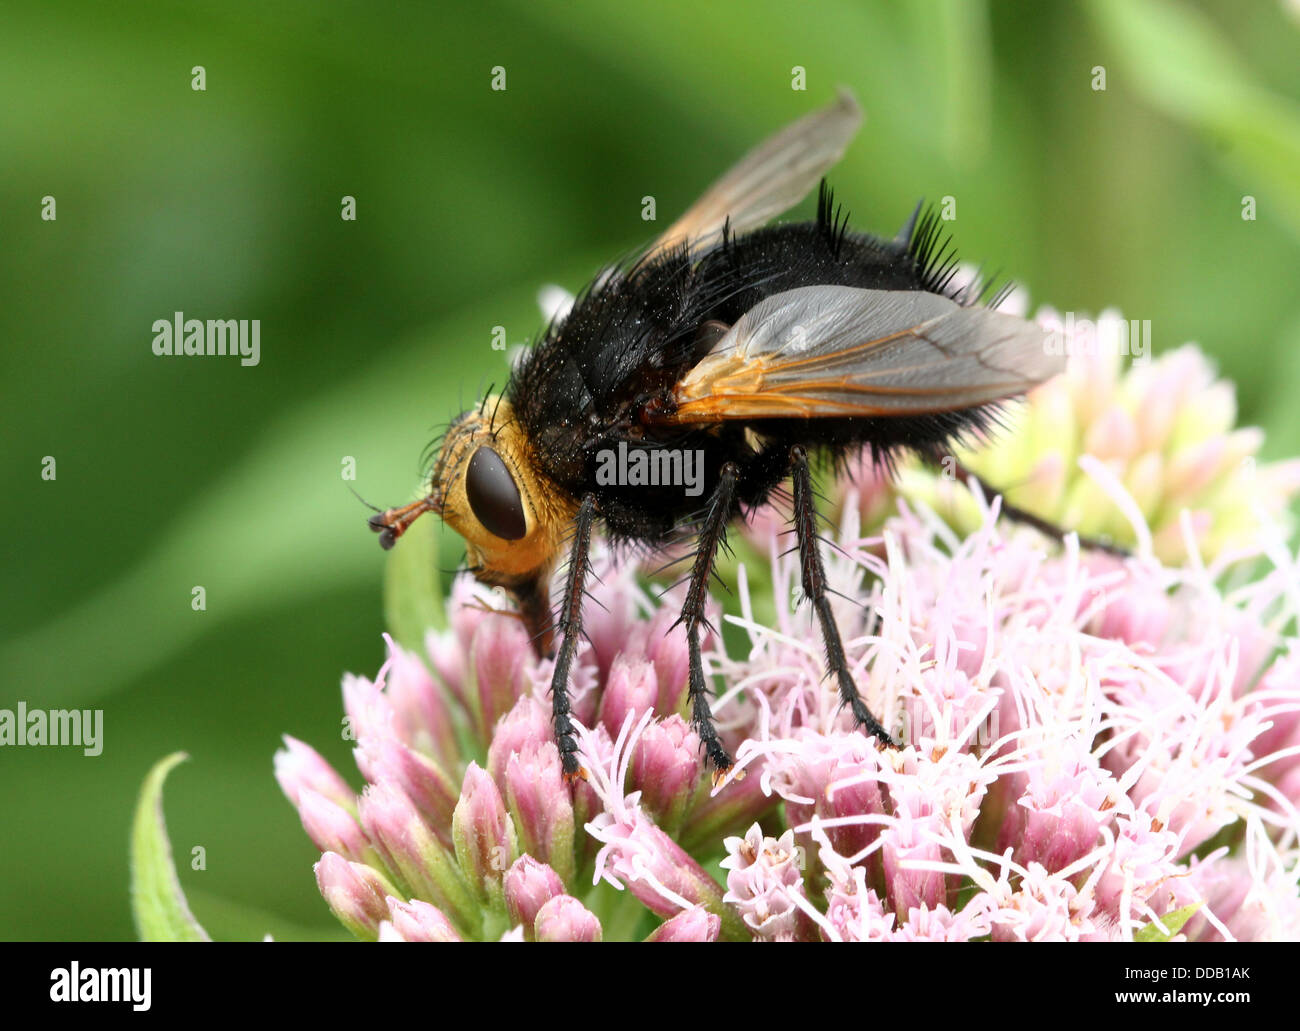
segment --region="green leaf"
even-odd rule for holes
[[[1204,905],[1198,902],[1163,915],[1158,923],[1154,921],[1137,930],[1134,935],[1134,940],[1141,942],[1167,942],[1177,935],[1190,918]]]
[[[211,941],[210,936],[198,923],[191,912],[179,883],[166,830],[162,807],[162,788],[168,773],[189,756],[178,751],[158,762],[146,777],[138,800],[131,833],[131,895],[133,915],[141,941]]]
[[[439,583],[437,532],[438,522],[435,517],[424,517],[413,523],[390,554],[385,568],[383,589],[385,621],[397,643],[421,655],[426,631],[444,626],[445,618]]]

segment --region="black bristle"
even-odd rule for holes
[[[819,186],[816,222],[834,259],[840,260],[848,227],[848,215],[834,200],[833,192],[826,179],[822,179]]]

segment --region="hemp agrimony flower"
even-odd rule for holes
[[[1231,394],[1187,348],[1122,375],[1107,357],[1087,354],[1032,395],[1018,419],[1031,429],[964,458],[986,480],[1021,484],[1011,500],[1075,529],[1137,545],[1129,559],[1089,550],[998,519],[999,502],[913,468],[895,489],[868,473],[829,498],[837,519],[825,571],[848,662],[867,703],[902,744],[893,750],[859,732],[826,681],[815,620],[799,597],[800,569],[776,519],[755,520],[739,543],[730,647],[710,633],[704,659],[720,690],[713,709],[722,744],[738,758],[736,775],[713,787],[687,712],[688,650],[674,590],[660,603],[630,561],[594,553],[591,615],[574,661],[572,709],[586,782],[566,786],[550,720],[551,659],[537,659],[522,627],[494,593],[461,576],[446,599],[447,629],[430,632],[419,654],[388,641],[388,659],[374,679],[346,676],[342,690],[365,788],[358,795],[307,745],[287,737],[275,773],[322,857],[315,870],[324,901],[356,936],[377,940],[1082,940],[1129,940],[1156,932],[1194,940],[1293,938],[1300,932],[1300,641],[1294,636],[1300,565],[1285,547],[1279,507],[1296,489],[1295,465],[1242,464],[1259,446],[1257,434],[1232,430]]]

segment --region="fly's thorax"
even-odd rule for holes
[[[431,483],[436,506],[446,523],[466,540],[468,564],[480,581],[509,588],[548,575],[577,509],[577,501],[551,481],[539,468],[533,443],[527,438],[508,401],[492,396],[455,422],[448,431],[435,467]]]

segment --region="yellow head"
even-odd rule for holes
[[[538,469],[533,452],[507,401],[490,395],[477,408],[461,416],[448,429],[432,473],[429,495],[415,503],[380,513],[369,520],[385,548],[391,548],[408,526],[425,511],[435,511],[465,539],[469,569],[480,582],[508,589],[519,603],[521,614],[544,652],[549,646],[548,580],[578,505]]]

